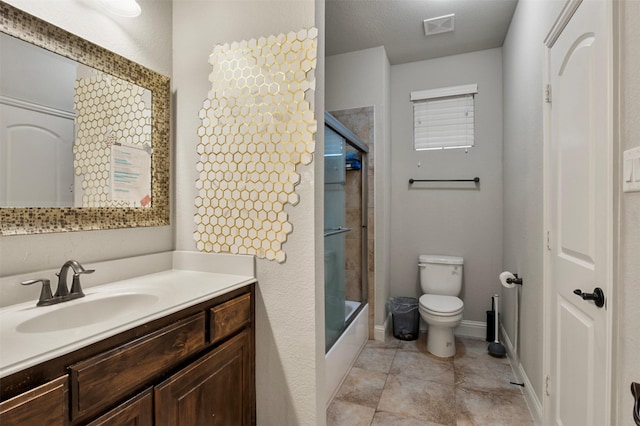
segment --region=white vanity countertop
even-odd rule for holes
[[[135,327],[256,282],[255,276],[182,269],[170,269],[165,271],[122,280],[85,289],[85,297],[51,306],[35,307],[36,300],[0,308],[0,377],[6,376],[81,348]],[[118,301],[127,299],[130,295],[134,295],[129,306],[114,315],[105,315],[106,319],[100,318],[77,305],[112,298],[105,306],[121,308]],[[40,316],[46,319],[39,323],[54,330],[40,331],[38,327],[30,328],[26,325],[39,321]],[[49,325],[47,316],[64,320],[59,328]],[[53,312],[65,309],[77,313],[70,318]],[[54,292],[56,283],[51,283]],[[138,303],[137,295],[141,296]]]

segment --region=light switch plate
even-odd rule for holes
[[[623,192],[640,192],[640,147],[637,147],[624,151],[623,156],[623,168],[622,172]]]

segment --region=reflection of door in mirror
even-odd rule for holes
[[[63,57],[35,47],[25,50],[23,45],[31,45],[3,34],[0,38],[0,51],[3,57],[0,67],[0,188],[0,207],[73,207],[73,156],[72,151],[74,135],[73,87],[76,63]],[[50,81],[57,81],[52,89]],[[4,60],[8,58],[19,58],[19,60]]]
[[[9,105],[0,104],[0,168],[2,172],[2,184],[0,188],[0,207],[73,207],[73,173],[72,164],[73,120],[47,113]]]
[[[0,207],[151,207],[152,103],[151,91],[124,79],[103,72],[5,34],[0,34]]]

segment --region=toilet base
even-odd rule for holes
[[[453,330],[454,332],[454,327],[440,327],[432,325],[428,325],[427,344],[427,351],[432,354],[438,357],[445,358],[453,357],[456,352],[455,340]]]

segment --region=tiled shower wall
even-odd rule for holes
[[[367,168],[368,203],[366,207],[368,219],[367,237],[368,255],[368,271],[367,275],[369,312],[369,338],[373,339],[374,322],[375,286],[375,269],[374,185],[374,107],[363,107],[345,110],[331,111],[332,115],[368,145],[369,151],[366,156]],[[361,215],[360,204],[360,178],[362,171],[348,171],[347,175],[346,194],[347,201],[346,210],[346,226],[351,228],[355,231],[347,233],[346,242],[346,292],[348,300],[361,300],[360,262],[356,260],[360,255],[361,251],[360,244],[361,231],[360,220]]]

